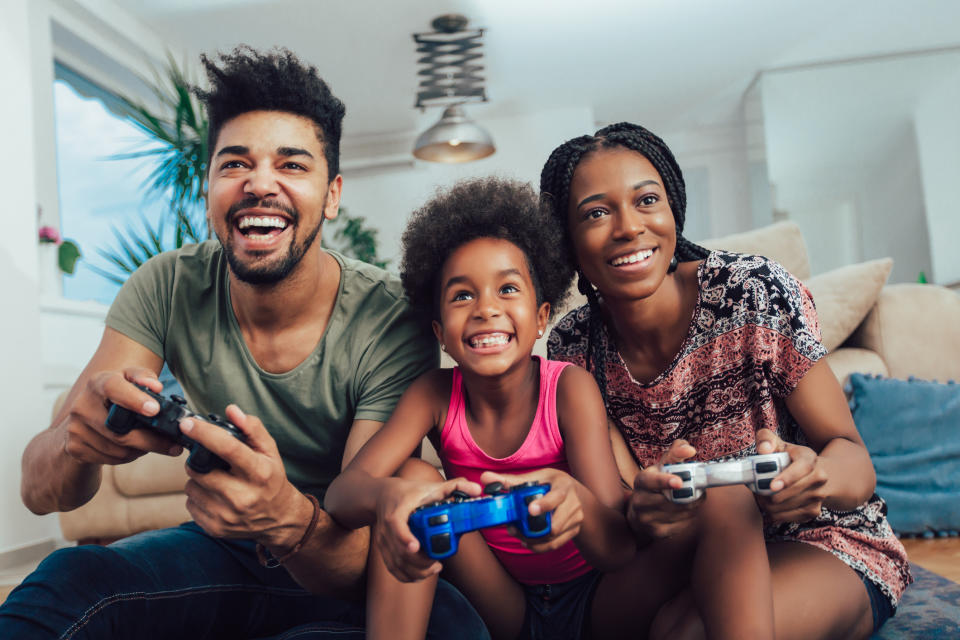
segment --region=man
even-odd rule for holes
[[[111,402],[147,416],[156,414],[159,404],[133,383],[162,391],[156,376],[166,361],[198,413],[220,412],[246,435],[245,444],[218,427],[195,418],[182,421],[180,430],[229,462],[230,470],[200,474],[188,469],[187,507],[195,521],[176,528],[144,533],[105,547],[78,547],[55,552],[0,606],[0,637],[172,638],[262,637],[302,625],[303,637],[319,637],[318,625],[339,637],[362,634],[362,576],[369,546],[369,532],[342,530],[320,507],[326,486],[388,416],[407,384],[436,363],[435,341],[407,307],[398,281],[381,270],[322,249],[318,241],[323,221],[336,217],[343,183],[337,167],[344,107],[318,75],[286,50],[265,54],[243,47],[221,57],[221,65],[202,57],[212,88],[198,93],[208,108],[209,138],[207,217],[217,239],[158,256],[132,275],[110,309],[102,341],[49,428],[31,440],[23,456],[22,498],[38,514],[78,508],[97,492],[102,464],[122,464],[151,451],[175,456],[181,449],[160,435],[140,428],[120,437],[104,426]],[[435,603],[431,634],[485,635],[478,616],[452,587],[446,586]]]

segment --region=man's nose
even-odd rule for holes
[[[276,195],[279,191],[279,187],[272,167],[258,167],[249,173],[246,181],[244,185],[244,192],[261,199],[265,197]]]

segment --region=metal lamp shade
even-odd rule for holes
[[[495,151],[493,140],[486,131],[467,117],[463,109],[458,105],[446,107],[439,122],[422,133],[417,139],[412,154],[419,159],[433,162],[458,163],[476,160],[492,155]]]

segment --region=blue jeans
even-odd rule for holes
[[[298,585],[283,568],[267,569],[258,563],[252,541],[211,538],[192,522],[177,527],[138,534],[105,547],[88,545],[58,550],[46,558],[8,597],[0,609],[0,639],[85,638],[97,639],[211,638],[342,639],[363,638],[364,611],[360,604],[312,595]],[[429,625],[428,638],[490,638],[483,622],[469,603],[453,586],[440,580]]]

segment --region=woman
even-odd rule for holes
[[[564,143],[552,153],[541,174],[541,196],[565,232],[588,304],[566,315],[549,336],[548,357],[577,363],[593,372],[605,400],[622,477],[634,487],[628,512],[633,529],[653,540],[653,548],[696,526],[702,504],[674,505],[661,495],[671,475],[660,472],[658,462],[686,459],[709,460],[786,450],[792,463],[771,486],[778,493],[755,500],[763,516],[777,638],[869,637],[892,613],[911,578],[905,552],[886,521],[884,502],[874,494],[875,478],[870,458],[857,431],[839,385],[825,361],[812,299],[804,286],[776,263],[765,258],[705,250],[681,237],[686,199],[681,171],[667,145],[638,124],[620,123]],[[668,600],[646,621],[652,634],[704,635],[702,597],[682,585],[663,594]]]

